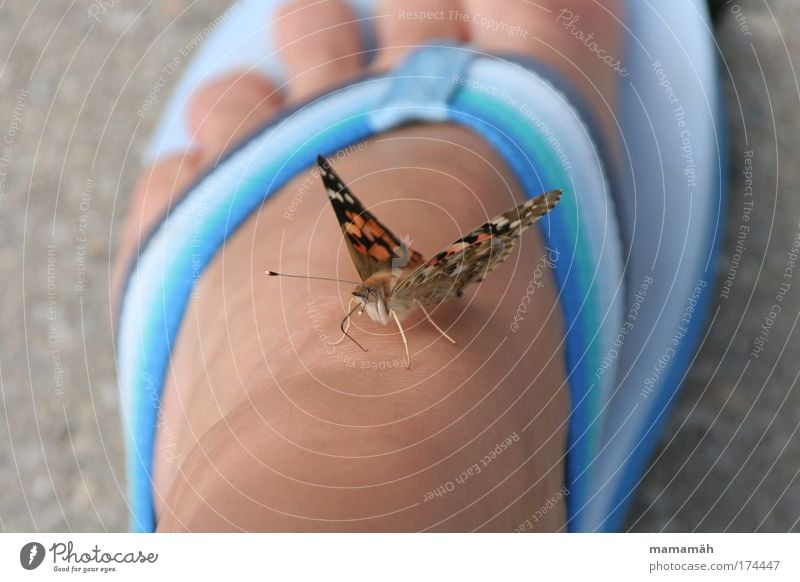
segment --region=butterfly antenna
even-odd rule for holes
[[[359,302],[345,317],[340,324],[340,328],[344,336],[348,338],[356,344],[364,352],[368,351],[360,343],[351,336],[349,334],[345,327],[345,323],[349,320],[353,313],[361,307],[361,305]]]
[[[345,280],[331,277],[323,277],[302,275],[290,274],[279,273],[269,270],[265,271],[266,276],[277,276],[293,278],[297,278],[315,280],[331,281],[334,282],[347,283],[355,285],[360,285],[361,283],[349,280]]]

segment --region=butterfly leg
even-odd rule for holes
[[[415,299],[414,300],[420,308],[427,319],[440,333],[442,336],[455,345],[456,341],[446,334],[433,320],[425,308],[419,300]]]
[[[343,323],[343,333],[341,337],[336,341],[329,344],[329,345],[334,346],[341,344],[347,336],[347,332],[350,326],[350,316],[348,316]],[[351,313],[352,302],[357,301],[352,295],[348,304],[347,311],[349,313]]]
[[[395,311],[391,310],[390,309],[389,313],[394,319],[400,332],[404,345],[407,359],[406,368],[410,368],[410,355],[407,340],[399,319]]]

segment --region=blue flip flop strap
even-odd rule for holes
[[[585,112],[579,112],[552,80],[514,63],[482,55],[467,47],[436,45],[416,50],[400,67],[383,76],[362,79],[301,106],[251,136],[187,191],[148,237],[128,279],[119,314],[118,357],[126,430],[132,530],[152,532],[155,527],[151,474],[160,399],[173,345],[196,281],[225,242],[256,209],[291,178],[312,165],[318,153],[334,157],[340,149],[407,122],[449,121],[467,126],[487,139],[505,160],[530,197],[557,187],[565,192],[559,207],[539,223],[547,246],[558,260],[553,263],[566,332],[564,341],[571,403],[567,465],[568,509],[587,501],[592,461],[599,445],[601,407],[613,373],[598,378],[601,360],[621,322],[621,267],[618,229],[603,160],[591,135]]]

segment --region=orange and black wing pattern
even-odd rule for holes
[[[443,301],[461,296],[465,287],[471,283],[481,281],[484,276],[506,260],[522,232],[556,206],[562,194],[560,190],[552,190],[528,201],[499,215],[457,240],[427,261],[401,278],[392,290],[392,299],[398,303],[410,305],[414,299],[426,306],[435,306]]]
[[[328,160],[320,155],[317,160],[323,184],[343,232],[348,249],[362,281],[381,271],[390,271],[395,268],[412,268],[424,262],[422,256],[396,237],[393,233],[367,210],[333,170]]]

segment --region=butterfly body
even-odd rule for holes
[[[367,314],[371,320],[385,325],[392,322],[392,318],[389,313],[392,311],[391,300],[391,291],[392,281],[394,278],[390,272],[382,272],[374,275],[355,289],[352,294],[361,305],[363,312]],[[404,314],[401,316],[399,311],[395,310],[402,321]]]
[[[433,308],[448,300],[461,297],[468,284],[481,281],[492,270],[508,258],[516,240],[524,230],[555,206],[561,195],[561,190],[553,190],[523,203],[499,215],[460,238],[426,261],[421,254],[399,239],[363,206],[333,170],[329,162],[323,156],[318,156],[318,164],[322,180],[343,233],[347,248],[362,282],[352,293],[357,304],[342,323],[343,338],[347,335],[350,316],[359,309],[374,321],[383,324],[396,323],[405,344],[408,363],[410,365],[407,342],[400,322],[414,309],[419,308],[444,337],[455,343],[430,317],[426,308]]]

